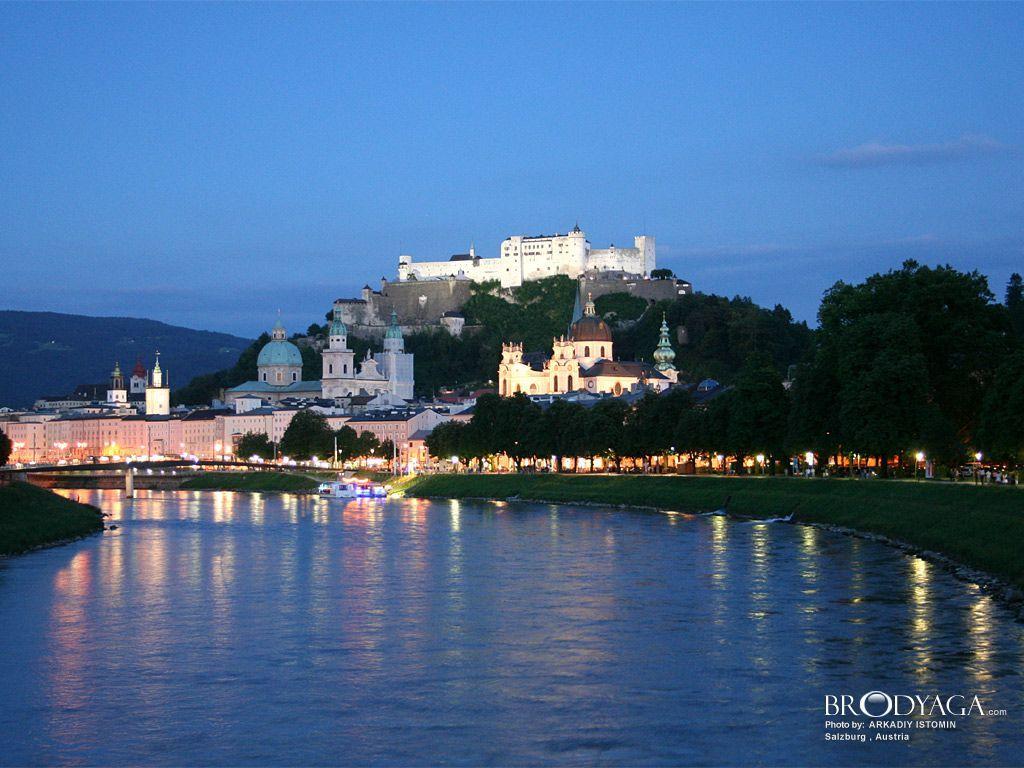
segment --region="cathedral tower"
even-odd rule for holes
[[[383,345],[383,350],[378,360],[382,373],[389,383],[390,392],[403,399],[412,399],[414,380],[413,355],[405,352],[404,347],[404,339],[401,329],[398,324],[397,313],[392,311],[390,324],[385,334]]]
[[[344,384],[340,379],[352,379],[355,375],[354,352],[349,349],[347,342],[347,327],[342,320],[341,308],[336,307],[328,333],[328,346],[322,353],[322,392],[324,397],[336,397],[352,394],[352,386]]]
[[[111,374],[110,383],[107,393],[107,402],[112,403],[123,404],[127,403],[127,391],[123,375],[118,362],[115,366]]]
[[[145,391],[146,399],[146,416],[165,416],[170,414],[170,393],[169,386],[165,381],[165,376],[160,364],[160,353],[157,351],[155,364],[151,374],[151,381]]]

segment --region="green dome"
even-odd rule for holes
[[[263,347],[258,355],[257,366],[302,366],[302,354],[296,345],[286,340],[272,340]]]
[[[385,339],[402,339],[402,333],[397,321],[397,312],[393,310],[391,314],[391,323],[385,334]]]
[[[347,336],[347,327],[337,314],[335,316],[329,328],[329,336]]]

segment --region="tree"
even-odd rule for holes
[[[582,450],[592,461],[595,456],[601,456],[612,461],[614,468],[618,469],[620,457],[625,453],[624,427],[628,407],[623,401],[616,398],[608,398],[600,401],[593,406],[588,415],[585,436]]]
[[[651,279],[666,279],[675,278],[675,273],[670,269],[664,268],[660,268],[651,271]]]
[[[355,456],[361,458],[373,455],[380,455],[381,444],[378,438],[372,433],[368,431],[364,431],[359,434],[355,444]],[[383,457],[390,460],[390,455]]]
[[[731,401],[728,430],[728,442],[738,458],[763,452],[769,459],[769,466],[774,474],[774,458],[784,454],[786,430],[789,414],[789,399],[780,377],[771,360],[765,355],[752,355],[748,360],[730,397]]]
[[[252,456],[257,456],[264,459],[273,459],[275,454],[275,446],[270,440],[267,434],[263,433],[246,432],[240,439],[235,452],[237,457],[241,459],[247,459]]]
[[[848,344],[850,330],[859,320],[868,323],[860,328],[885,333],[883,318],[899,318],[900,332],[887,332],[895,357],[913,357],[904,361],[905,366],[924,368],[926,386],[925,397],[949,423],[964,444],[969,442],[978,417],[985,390],[999,364],[1007,343],[1005,308],[996,304],[985,277],[977,272],[963,273],[949,266],[927,267],[907,260],[900,269],[873,275],[857,286],[838,282],[825,294],[819,312],[819,348],[826,356],[826,363],[835,367],[839,362],[839,343]]]
[[[1013,462],[1019,465],[1024,462],[1024,350],[1019,350],[1006,359],[997,371],[993,385],[986,395],[982,410],[982,414],[977,444],[988,457],[996,460]]]
[[[876,456],[884,466],[888,458],[921,446],[926,418],[934,417],[929,404],[929,371],[916,325],[912,318],[894,313],[880,313],[858,319],[842,331],[838,344],[837,377],[840,383],[839,400],[840,443],[845,452]]]
[[[358,457],[359,437],[353,428],[347,426],[343,426],[334,432],[334,438],[337,448],[337,457],[338,461],[343,463]]]
[[[839,383],[833,362],[820,354],[816,359],[798,366],[791,392],[792,402],[787,434],[787,444],[798,453],[812,452],[818,459],[815,463],[815,472],[820,466],[821,457],[833,456],[839,450]]]
[[[0,431],[0,466],[6,465],[8,463],[12,450],[12,443],[9,437],[4,432]]]
[[[1019,273],[1013,273],[1008,282],[1005,295],[1005,305],[1008,313],[1011,326],[1019,342],[1024,342],[1024,280]]]
[[[534,435],[534,440],[526,439],[533,456],[552,456],[555,460],[554,471],[563,471],[563,457],[568,456],[578,457],[585,452],[587,411],[579,404],[560,399],[552,403],[549,407],[535,423],[539,428],[532,432],[525,430],[527,435]]]
[[[335,434],[328,424],[326,418],[320,413],[311,409],[298,412],[292,419],[282,438],[280,446],[282,454],[298,460],[307,460],[314,456],[321,458],[333,456]]]

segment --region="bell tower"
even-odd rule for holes
[[[146,416],[165,416],[170,414],[170,391],[165,382],[165,375],[160,364],[160,353],[157,351],[155,364],[151,374],[150,385],[145,389],[146,401]]]

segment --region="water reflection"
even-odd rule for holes
[[[0,573],[0,621],[20,631],[0,633],[5,692],[0,713],[0,746],[8,763],[318,764],[343,761],[362,764],[483,763],[764,764],[819,763],[858,764],[1010,763],[1024,746],[1020,734],[1022,631],[1005,609],[928,563],[869,542],[797,526],[544,505],[351,500],[253,494],[142,492],[132,501],[102,490],[89,495],[120,527],[95,539],[13,560]],[[967,724],[956,734],[923,734],[908,745],[837,749],[822,739],[819,695],[868,686],[915,692],[975,690],[1019,716]]]

